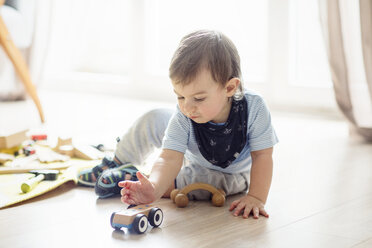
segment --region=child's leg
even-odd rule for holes
[[[116,158],[122,163],[126,163],[129,162],[138,165],[143,164],[147,157],[153,152],[155,148],[160,148],[161,146],[163,137],[169,121],[174,111],[170,109],[156,109],[147,113],[138,119],[123,137],[117,145],[115,153]]]
[[[160,147],[165,130],[168,124],[169,120],[173,113],[173,110],[169,109],[156,109],[148,112],[139,118],[117,144],[117,148],[115,152],[115,158],[112,160],[105,158],[99,166],[80,172],[78,176],[79,183],[89,186],[95,186],[97,178],[106,170],[110,168],[117,168],[123,164],[133,163],[132,164],[140,165],[154,149]],[[123,179],[130,179],[128,175]]]
[[[115,154],[115,158],[119,161],[120,166],[104,171],[98,178],[95,187],[96,194],[102,198],[105,198],[120,193],[121,188],[117,185],[119,181],[128,180],[137,180],[135,173],[138,169],[131,164],[141,165],[155,148],[160,148],[165,131],[173,112],[172,110],[158,109],[149,112],[139,118],[122,138],[118,144]]]

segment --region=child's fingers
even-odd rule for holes
[[[139,171],[137,171],[136,175],[138,179],[141,183],[141,184],[146,185],[150,183],[147,177],[144,175]]]
[[[122,196],[127,195],[129,194],[129,190],[126,188],[122,188],[120,192],[120,193]]]
[[[257,207],[253,207],[252,211],[253,215],[254,218],[257,219],[259,218],[259,214],[260,212],[258,208]]]
[[[247,217],[248,219],[250,212],[251,214],[252,208],[246,206],[244,209],[243,216],[242,217],[246,219]]]
[[[118,184],[119,187],[127,187],[128,183],[127,185],[127,181],[120,181]]]
[[[126,203],[127,199],[128,201],[128,197],[129,196],[125,195],[121,197],[121,202]]]
[[[264,208],[260,208],[259,211],[260,214],[267,218],[269,217],[269,215]]]
[[[231,211],[236,208],[236,207],[240,202],[240,200],[236,200],[232,202],[230,206],[229,211]]]
[[[243,210],[244,210],[246,206],[244,205],[246,204],[240,203],[236,206],[234,213],[233,214],[234,216],[238,216],[242,211]]]
[[[124,180],[126,181],[120,181],[118,184],[119,187],[126,188],[130,189],[132,185],[136,183],[136,182],[128,180]]]
[[[121,200],[123,203],[131,205],[132,204],[136,204],[136,202],[132,199],[127,196],[123,196],[121,199]]]
[[[128,204],[136,204],[138,203],[134,200],[136,199],[133,199],[131,195],[127,194],[126,194],[122,196],[121,199],[122,202]]]

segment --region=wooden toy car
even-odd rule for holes
[[[184,187],[183,189],[174,189],[171,193],[171,198],[174,203],[179,207],[186,207],[188,204],[189,200],[187,194],[192,191],[195,190],[205,190],[209,191],[212,195],[212,202],[214,206],[220,207],[224,205],[225,201],[225,196],[226,196],[225,192],[221,189],[217,189],[213,186],[209,184],[203,183],[194,183]]]
[[[121,211],[112,213],[110,221],[111,225],[114,229],[119,230],[123,227],[127,228],[139,234],[143,233],[147,230],[148,222],[154,227],[160,226],[163,220],[163,213],[161,209],[150,205],[138,205],[136,206],[130,206],[126,209]]]

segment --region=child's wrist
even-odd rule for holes
[[[257,200],[264,204],[265,204],[266,201],[262,200],[263,199],[255,194],[253,194],[249,192],[248,191],[247,196],[249,196],[256,199]]]

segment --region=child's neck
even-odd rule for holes
[[[221,112],[220,114],[215,120],[211,120],[211,122],[216,123],[225,123],[227,120],[229,116],[232,104],[232,98],[228,98],[227,103],[226,103],[224,108]]]

